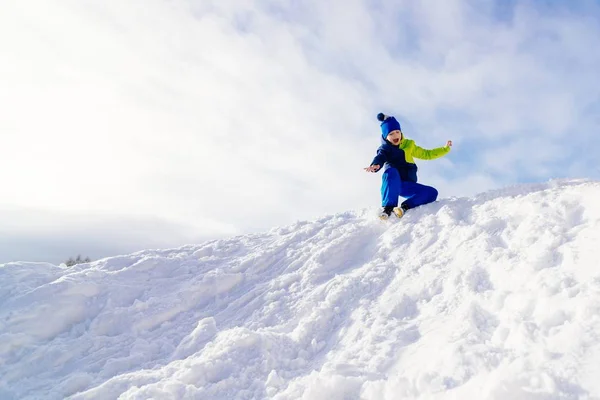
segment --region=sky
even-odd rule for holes
[[[43,261],[58,263],[78,254],[94,259],[151,248],[165,248],[248,233],[348,210],[380,206],[380,175],[365,173],[381,140],[377,112],[397,116],[405,135],[427,149],[454,142],[452,153],[440,160],[419,162],[419,182],[437,187],[442,198],[467,196],[508,185],[560,178],[599,178],[600,56],[600,5],[594,1],[533,1],[479,2],[462,0],[436,1],[382,1],[350,0],[342,2],[303,1],[77,0],[6,0],[0,14],[0,236],[0,261]]]

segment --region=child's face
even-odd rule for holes
[[[400,142],[402,135],[401,131],[399,130],[394,130],[389,133],[386,138],[388,141],[395,145],[398,145]]]

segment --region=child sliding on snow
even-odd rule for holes
[[[393,116],[389,116],[379,113],[377,117],[381,122],[382,142],[370,166],[364,169],[368,172],[378,172],[383,164],[384,172],[382,178],[381,192],[383,209],[380,215],[380,219],[386,219],[393,213],[399,218],[403,216],[406,210],[435,201],[439,192],[435,188],[417,183],[417,167],[413,158],[432,160],[443,156],[449,152],[453,141],[448,141],[446,146],[429,150],[424,149],[416,145],[414,141],[404,137],[399,123]],[[398,208],[398,196],[407,198]]]

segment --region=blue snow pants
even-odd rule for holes
[[[398,206],[398,197],[401,196],[407,199],[403,203],[407,209],[413,208],[425,204],[433,202],[437,199],[438,191],[432,187],[409,181],[402,181],[399,173],[396,168],[390,167],[383,172],[381,189],[382,201],[382,206]]]

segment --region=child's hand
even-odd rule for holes
[[[370,172],[377,172],[380,168],[380,166],[378,165],[372,165],[364,169],[365,171]]]
[[[450,140],[448,140],[446,146],[447,147],[452,147],[452,141]]]

